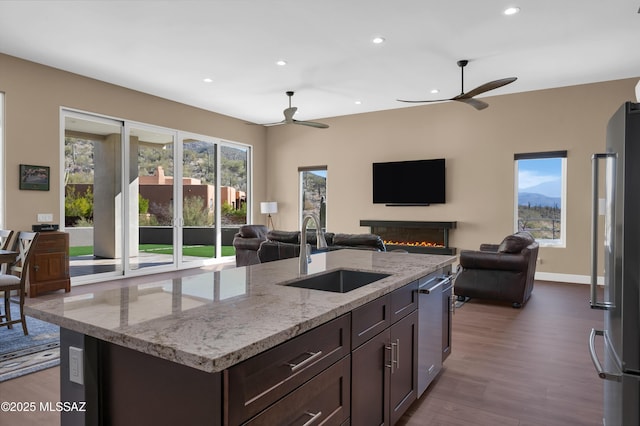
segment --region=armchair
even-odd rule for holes
[[[534,284],[534,278],[539,246],[533,237],[527,232],[522,231],[505,237],[501,244],[482,244],[479,251],[462,250],[460,254],[460,261],[459,270],[454,286],[454,292],[459,298],[470,297],[499,300],[511,302],[514,308],[519,308],[526,303],[532,292]]]

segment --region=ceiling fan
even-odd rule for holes
[[[488,91],[493,90],[511,83],[517,80],[517,77],[512,77],[496,80],[483,84],[468,92],[464,93],[464,67],[468,64],[469,60],[459,60],[457,63],[461,70],[461,80],[462,84],[461,93],[453,98],[436,100],[421,100],[417,101],[411,100],[405,100],[397,99],[401,102],[416,103],[451,101],[457,101],[465,103],[479,110],[486,109],[489,105],[485,102],[474,98],[474,97]]]
[[[318,128],[324,129],[330,127],[326,124],[317,122],[307,121],[302,121],[294,119],[293,117],[297,110],[297,107],[291,107],[291,99],[294,94],[294,91],[287,91],[286,94],[289,98],[289,107],[284,110],[283,112],[285,119],[279,122],[263,124],[266,126],[278,125],[283,124],[295,124],[308,126]]]

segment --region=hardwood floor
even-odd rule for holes
[[[575,426],[602,425],[602,381],[598,378],[588,353],[588,337],[592,327],[601,327],[603,323],[603,312],[589,309],[589,287],[585,285],[536,282],[531,299],[522,309],[513,309],[510,305],[472,299],[456,311],[453,321],[453,349],[441,374],[420,399],[414,403],[398,424],[405,426],[443,425],[450,426],[464,425]]]
[[[455,312],[453,332],[453,351],[440,375],[420,399],[414,403],[398,424],[404,426],[512,425],[525,426],[591,426],[602,425],[602,382],[597,376],[589,357],[587,340],[591,327],[602,327],[603,313],[588,308],[589,286],[541,282],[537,282],[529,302],[520,310],[513,309],[509,304],[500,304],[487,301],[471,300]],[[59,367],[0,383],[0,401],[32,401],[57,402],[59,398]],[[60,424],[58,412],[12,413],[0,412],[0,424],[27,426]]]

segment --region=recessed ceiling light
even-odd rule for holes
[[[509,7],[504,10],[503,13],[508,16],[510,15],[514,15],[520,12],[520,8],[518,7]]]
[[[430,92],[431,94],[435,94],[439,93],[439,89],[432,89]]]
[[[357,105],[361,105],[362,103],[362,101],[360,100],[356,100],[354,103]]]
[[[205,78],[204,77],[203,82],[208,83],[212,83],[213,81],[213,79],[211,78]]]
[[[279,66],[283,66],[287,65],[287,62],[284,60],[279,60],[275,63]]]
[[[385,39],[382,37],[378,36],[373,38],[372,41],[375,44],[381,44],[385,42]]]

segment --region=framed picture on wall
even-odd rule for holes
[[[49,191],[50,187],[50,167],[46,166],[27,165],[21,164],[20,166],[19,189],[24,190],[34,190]]]

